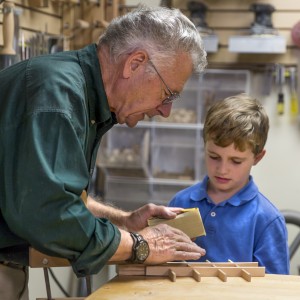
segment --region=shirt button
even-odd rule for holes
[[[211,214],[211,217],[215,217],[216,215],[216,213],[215,212],[211,212],[210,216]]]

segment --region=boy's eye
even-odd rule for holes
[[[215,160],[219,159],[219,157],[217,156],[208,156],[212,159]]]
[[[242,162],[243,161],[239,161],[233,160],[233,163],[236,164],[241,164]]]

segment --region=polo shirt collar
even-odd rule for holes
[[[239,206],[244,204],[254,199],[258,192],[258,188],[255,184],[253,180],[253,178],[250,174],[248,184],[242,189],[230,198],[218,204],[220,206],[225,206],[227,203],[233,206]],[[192,201],[201,201],[206,200],[211,203],[211,201],[207,193],[207,185],[209,180],[208,176],[205,176],[205,177],[198,188],[192,191],[190,197]]]

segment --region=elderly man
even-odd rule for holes
[[[0,160],[1,164],[0,189],[0,300],[26,299],[28,246],[32,246],[43,253],[68,259],[77,277],[97,273],[109,261],[126,261],[153,264],[176,260],[195,260],[205,254],[205,250],[196,245],[182,232],[163,224],[152,228],[147,227],[147,219],[153,216],[173,219],[181,208],[169,208],[150,204],[131,212],[125,212],[99,202],[89,196],[86,205],[82,202],[81,193],[88,188],[101,138],[116,123],[133,127],[146,116],[151,117],[156,115],[169,116],[173,101],[178,99],[185,83],[193,72],[201,72],[206,64],[206,54],[202,46],[201,38],[194,25],[178,10],[142,7],[112,21],[100,39],[98,45],[93,44],[79,50],[37,57],[16,64],[0,72]],[[7,281],[11,287],[8,292]]]

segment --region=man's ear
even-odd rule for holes
[[[263,158],[266,153],[266,151],[264,148],[260,153],[255,156],[254,163],[253,165],[255,165]]]
[[[128,56],[126,60],[124,65],[123,74],[124,78],[127,78],[131,77],[133,73],[137,71],[142,66],[146,63],[148,62],[149,58],[148,54],[146,51],[140,50],[135,52],[134,52]]]

